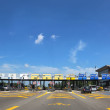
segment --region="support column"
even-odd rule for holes
[[[73,84],[72,88],[74,91],[74,81],[73,79]]]
[[[42,84],[40,80],[40,86],[41,88],[41,84]]]
[[[88,81],[87,79],[87,86],[89,86]]]
[[[62,80],[61,91],[63,87],[63,82]]]
[[[10,80],[8,80],[8,85],[10,88]]]
[[[4,86],[4,83],[2,79],[1,84],[2,82],[2,86]]]
[[[65,86],[67,86],[67,81],[65,81]]]
[[[43,90],[45,90],[45,81],[43,81]]]
[[[76,82],[76,87],[78,87],[78,79]]]

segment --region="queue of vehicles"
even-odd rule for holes
[[[91,86],[85,86],[81,88],[81,93],[91,93],[95,91],[103,91],[101,90],[106,91],[110,91],[110,87],[104,87],[93,85],[89,85]]]

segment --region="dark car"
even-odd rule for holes
[[[1,84],[0,87],[0,91],[4,91],[4,88]]]
[[[104,91],[110,91],[110,88],[108,87],[104,87],[104,89],[103,87]]]
[[[81,93],[91,93],[92,91],[92,90],[90,86],[86,86],[81,89]]]

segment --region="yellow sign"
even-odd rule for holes
[[[31,74],[31,79],[39,79],[39,74]]]
[[[66,77],[66,80],[75,80],[75,77]]]
[[[51,76],[51,74],[43,74],[43,79],[45,80],[48,79],[46,80],[51,79],[52,79]]]
[[[63,74],[55,74],[54,79],[57,80],[62,80],[63,78]]]
[[[75,75],[73,74],[68,74],[66,77],[67,80],[75,80]]]

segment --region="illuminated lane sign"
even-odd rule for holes
[[[102,80],[107,80],[105,79],[109,80],[110,78],[110,74],[102,74]]]
[[[75,80],[75,75],[73,74],[67,74],[66,79],[69,80]]]
[[[86,80],[87,78],[85,74],[79,74],[78,79],[79,80]]]
[[[39,74],[31,74],[31,79],[39,79]]]
[[[90,74],[90,80],[98,80],[98,75],[96,74]]]

